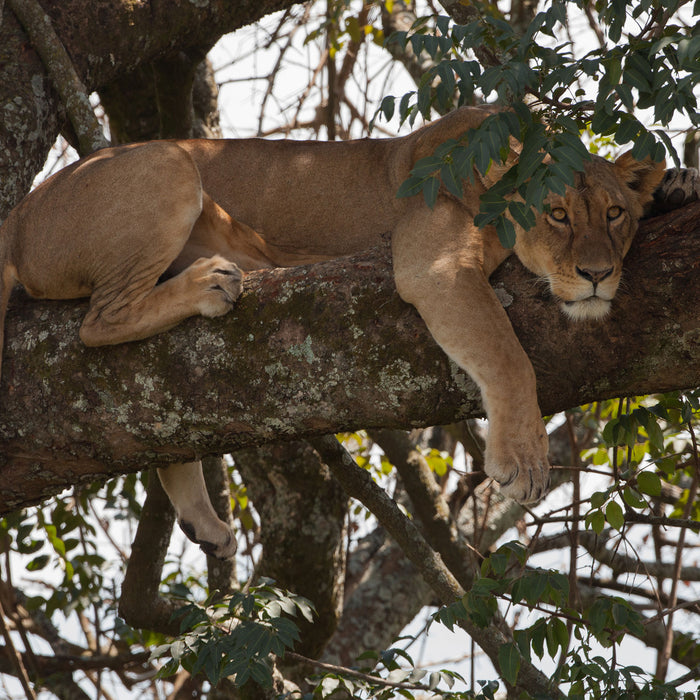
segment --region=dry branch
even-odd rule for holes
[[[388,250],[383,249],[318,265],[251,274],[235,311],[219,320],[192,319],[169,332],[146,341],[108,348],[86,349],[78,341],[78,329],[85,310],[85,302],[40,302],[16,297],[8,318],[4,368],[0,393],[0,510],[9,511],[60,491],[65,486],[207,453],[224,453],[243,447],[364,427],[405,427],[448,423],[481,412],[475,385],[449,361],[433,341],[413,308],[400,301],[393,284]],[[569,322],[516,260],[505,265],[492,280],[538,373],[541,409],[547,413],[593,400],[624,394],[641,394],[700,385],[700,332],[697,308],[700,297],[700,204],[649,221],[629,258],[624,288],[609,319],[599,324]]]

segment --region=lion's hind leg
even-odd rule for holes
[[[183,531],[190,540],[198,544],[205,553],[220,559],[230,558],[236,553],[237,545],[234,532],[223,522],[218,517],[211,504],[206,488],[202,471],[201,462],[171,464],[166,468],[158,468],[158,474],[162,485],[176,512],[178,523]]]
[[[146,338],[171,328],[186,318],[196,315],[215,317],[228,313],[241,292],[242,273],[236,264],[220,256],[213,256],[209,258],[200,258],[177,275],[156,286],[155,279],[147,279],[145,283],[135,283],[115,292],[111,284],[95,289],[91,298],[91,304],[80,330],[80,337],[86,345],[93,346],[114,344]]]

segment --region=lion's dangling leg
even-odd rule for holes
[[[158,468],[158,474],[162,485],[176,511],[178,523],[189,539],[198,544],[206,554],[222,559],[234,556],[237,546],[234,532],[223,522],[218,517],[211,504],[204,480],[201,461],[171,465],[166,468]]]
[[[465,214],[454,201],[440,198],[432,211],[423,207],[398,225],[392,241],[393,263],[397,288],[402,298],[415,306],[436,341],[450,358],[469,373],[479,386],[489,420],[485,462],[485,472],[502,484],[504,494],[522,502],[533,502],[544,496],[549,482],[548,439],[537,401],[535,374],[528,358],[518,341],[506,313],[489,284],[481,262],[483,255],[479,246],[469,246],[469,228],[465,226]]]

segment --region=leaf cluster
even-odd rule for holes
[[[451,630],[459,621],[467,618],[483,628],[491,624],[499,608],[499,599],[510,605],[522,604],[532,611],[544,612],[530,626],[513,630],[513,641],[504,643],[499,650],[499,668],[502,678],[512,685],[516,684],[523,659],[532,662],[533,655],[542,660],[545,654],[553,659],[560,654],[562,659],[553,678],[556,683],[571,682],[570,698],[680,698],[691,700],[697,695],[679,692],[671,685],[661,684],[648,677],[648,673],[634,666],[611,667],[610,662],[602,657],[590,655],[593,641],[604,647],[613,647],[627,634],[643,635],[644,618],[626,599],[616,596],[598,598],[588,610],[578,611],[569,606],[569,579],[561,572],[527,567],[527,551],[519,542],[508,542],[485,559],[481,568],[481,575],[462,599],[439,609],[433,618]]]
[[[586,451],[586,456],[597,466],[609,466],[618,472],[617,479],[607,488],[592,494],[584,523],[597,534],[601,534],[607,524],[621,532],[626,524],[626,511],[644,511],[650,507],[650,501],[661,496],[663,482],[686,485],[671,517],[681,517],[681,507],[687,502],[687,488],[690,483],[694,451],[689,431],[693,431],[700,398],[696,391],[673,392],[637,401],[627,400],[627,408],[623,411],[621,402],[617,415],[610,414],[600,435],[601,444],[598,448]],[[692,521],[700,522],[700,507],[696,504],[691,514]],[[611,402],[608,411],[613,411]]]
[[[570,684],[567,697],[573,700],[698,700],[700,692],[680,691],[671,683],[663,683],[649,677],[649,672],[636,665],[618,665],[612,660],[594,652],[583,629],[578,626],[575,630],[576,645],[572,648],[565,664],[559,664],[558,673],[560,681]],[[616,610],[617,615],[625,616],[625,602],[617,600],[602,613],[609,619],[614,619],[612,609]]]
[[[436,700],[493,700],[499,683],[492,681],[480,681],[481,691],[476,693],[456,689],[456,682],[466,685],[463,676],[453,671],[444,669],[433,671],[417,668],[413,659],[406,650],[398,647],[394,647],[381,651],[368,650],[358,657],[361,671],[352,673],[328,673],[315,681],[316,685],[312,694],[313,698],[326,698],[341,690],[351,697],[376,698],[383,700],[399,696],[412,700],[416,698],[432,698]]]
[[[370,22],[361,21],[362,13],[356,14],[350,12],[350,0],[327,0],[325,18],[320,22],[318,27],[307,32],[304,44],[322,41],[328,44],[329,54],[332,59],[350,42],[360,44],[367,36],[378,46],[383,46],[385,42],[383,29]]]
[[[159,673],[161,677],[172,675],[181,667],[193,675],[203,673],[213,686],[223,678],[233,678],[235,686],[241,686],[251,680],[264,687],[272,687],[272,655],[283,657],[287,649],[291,649],[299,638],[298,626],[292,618],[300,614],[309,622],[313,621],[314,607],[307,599],[277,588],[272,580],[264,579],[260,585],[253,587],[247,592],[240,591],[222,600],[210,598],[204,606],[189,604],[174,614],[180,623],[180,636],[170,643],[160,645],[151,652],[151,660],[169,656]]]
[[[27,598],[25,604],[28,610],[43,609],[49,616],[60,610],[66,617],[73,612],[81,612],[93,605],[102,606],[104,597],[106,559],[99,553],[94,526],[80,509],[69,509],[63,501],[56,500],[50,508],[15,512],[0,520],[0,536],[8,535],[11,549],[29,558],[25,566],[28,572],[37,572],[50,568],[59,573],[60,582],[48,595],[36,594]]]

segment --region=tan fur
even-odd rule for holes
[[[534,372],[488,282],[489,274],[512,252],[501,247],[492,229],[478,230],[473,224],[480,196],[502,170],[497,167],[466,190],[462,201],[443,193],[431,211],[420,197],[397,199],[395,193],[415,162],[445,140],[460,137],[483,121],[490,111],[464,107],[404,138],[335,143],[245,140],[155,142],[104,150],[63,170],[36,189],[10,215],[1,229],[2,317],[9,289],[18,280],[34,297],[63,298],[90,296],[90,305],[80,336],[89,345],[117,343],[143,338],[169,328],[191,314],[214,316],[227,312],[240,292],[241,271],[314,262],[369,248],[391,232],[396,285],[403,299],[415,305],[434,337],[448,355],[478,381],[490,421],[485,470],[513,497],[527,502],[543,496],[548,482],[547,439],[537,402]],[[534,230],[519,231],[515,252],[534,273],[547,279],[563,310],[574,318],[597,318],[606,312],[620,280],[621,265],[644,207],[663,173],[663,164],[638,163],[623,155],[614,165],[595,157],[565,197],[550,197],[551,214],[541,215]],[[231,555],[231,545],[205,514],[201,523],[190,523],[196,539],[221,556]],[[167,488],[181,519],[193,520],[187,485],[171,473]],[[175,275],[156,287],[163,273]]]

